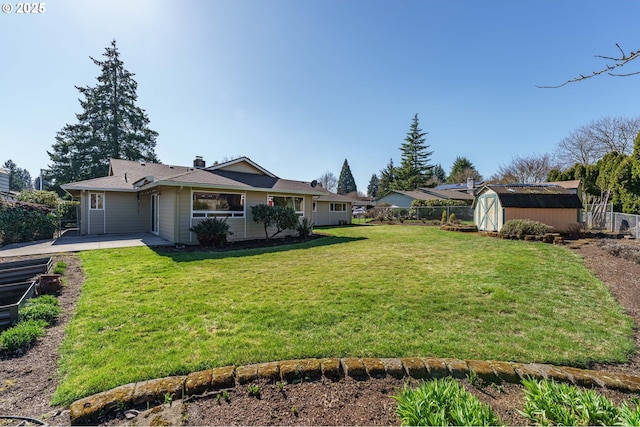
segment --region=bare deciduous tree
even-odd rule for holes
[[[324,188],[331,192],[335,192],[337,187],[338,180],[336,176],[331,172],[327,171],[317,179],[318,183]]]
[[[490,178],[490,182],[507,184],[528,183],[538,183],[546,181],[550,171],[557,168],[556,163],[551,155],[546,153],[541,155],[537,154],[533,154],[528,156],[514,156],[510,164],[506,165],[500,165],[497,173]]]
[[[605,117],[591,122],[573,131],[559,142],[556,151],[556,157],[564,168],[569,168],[577,163],[586,166],[594,164],[608,152],[615,151],[621,154],[630,155],[633,150],[635,138],[640,130],[640,116],[628,118],[624,117]]]

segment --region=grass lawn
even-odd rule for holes
[[[67,328],[60,366],[62,381],[54,397],[55,403],[67,403],[84,396],[130,382],[217,367],[296,358],[361,356],[384,357],[427,356],[556,363],[583,366],[596,361],[623,362],[634,351],[633,324],[607,290],[568,249],[541,243],[510,241],[442,231],[436,227],[356,226],[321,230],[332,235],[303,245],[222,253],[157,253],[146,247],[81,252],[80,256],[87,278],[74,317]]]

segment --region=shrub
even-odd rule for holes
[[[5,331],[0,334],[0,348],[5,351],[12,352],[25,349],[34,343],[38,337],[44,335],[44,333],[46,322],[42,320],[27,320],[29,321],[20,322],[15,326]]]
[[[19,311],[19,318],[21,322],[26,321],[37,321],[42,320],[48,325],[55,323],[61,311],[59,307],[57,299],[53,296],[49,295],[44,295],[28,301]]]
[[[405,387],[399,395],[394,397],[398,403],[396,411],[403,425],[424,426],[472,425],[476,426],[485,425],[500,425],[499,421],[488,405],[484,404],[468,392],[454,378],[446,378],[426,382],[416,388]]]
[[[0,200],[0,244],[4,245],[6,244],[31,241],[52,238],[57,226],[57,217],[50,209],[43,206],[21,202],[11,203]]]
[[[264,224],[265,235],[267,240],[287,229],[296,229],[299,223],[298,217],[294,209],[290,207],[280,206],[271,206],[264,204],[251,206],[251,210],[254,222]],[[276,231],[269,237],[268,230],[269,227],[275,227]]]
[[[446,224],[447,220],[447,212],[446,210],[442,210],[441,220],[441,224]]]
[[[204,246],[224,247],[228,244],[227,237],[234,234],[230,230],[230,225],[226,223],[226,218],[222,219],[223,220],[214,217],[203,220],[188,230],[196,234],[200,244]]]
[[[501,234],[512,236],[516,236],[521,239],[525,235],[530,235],[541,236],[552,231],[554,227],[539,222],[527,219],[516,219],[508,221],[504,224],[500,231]]]
[[[299,238],[300,237],[306,240],[310,236],[313,231],[313,223],[307,218],[305,217],[304,216],[298,225],[297,230],[299,234]]]

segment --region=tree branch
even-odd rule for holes
[[[618,57],[611,57],[600,55],[595,55],[595,57],[604,59],[615,62],[614,64],[606,65],[606,67],[600,70],[591,73],[587,75],[580,74],[580,76],[575,78],[570,79],[561,84],[553,86],[554,85],[536,85],[537,88],[559,88],[571,83],[589,79],[602,74],[606,73],[612,76],[616,76],[625,77],[640,74],[640,71],[624,74],[612,73],[611,71],[615,70],[640,57],[640,50],[635,51],[627,55],[617,43],[616,46],[622,55]]]

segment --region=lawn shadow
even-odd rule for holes
[[[246,257],[254,256],[269,253],[276,253],[294,250],[302,250],[366,240],[366,237],[344,237],[320,235],[315,235],[312,239],[305,241],[295,241],[284,239],[275,239],[269,240],[251,241],[251,246],[259,245],[256,247],[243,247],[243,242],[232,242],[228,247],[223,249],[205,248],[198,246],[187,246],[183,248],[167,247],[159,246],[150,248],[159,255],[170,258],[175,262],[187,262],[198,261],[208,259],[220,259]]]

